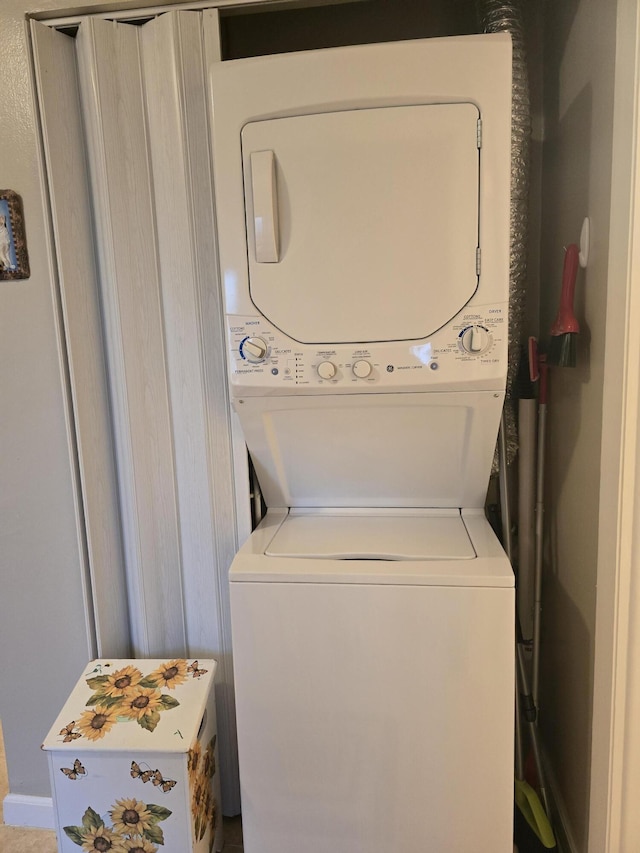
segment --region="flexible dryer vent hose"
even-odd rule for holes
[[[509,324],[509,348],[507,382],[506,427],[507,461],[511,462],[515,456],[518,446],[516,418],[517,395],[515,387],[523,331],[527,276],[528,218],[531,119],[528,74],[521,0],[506,2],[498,0],[477,0],[477,8],[482,30],[486,32],[509,32],[512,38],[513,54],[513,82],[512,105],[510,241]],[[495,458],[494,473],[498,468]]]

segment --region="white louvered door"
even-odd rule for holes
[[[58,251],[58,267],[72,271],[74,239],[87,255],[94,277],[82,273],[74,286],[61,274],[69,359],[82,366],[86,357],[100,380],[72,376],[80,456],[95,459],[84,445],[94,435],[103,465],[87,466],[83,499],[87,528],[111,494],[112,524],[99,560],[88,557],[93,574],[93,609],[97,614],[128,613],[131,647],[136,656],[216,657],[220,666],[217,688],[224,812],[239,812],[227,572],[238,545],[250,530],[246,458],[234,435],[227,395],[209,141],[206,68],[220,58],[217,10],[164,13],[140,26],[88,17],[80,25],[75,40],[39,23],[31,24],[37,63],[48,54],[39,89],[57,244],[67,245],[66,255]],[[63,170],[61,139],[47,134],[55,126],[57,55],[75,53],[79,93],[76,98],[79,154]],[[88,177],[63,206],[65,178],[79,169],[78,156],[86,157]],[[114,639],[127,630],[125,622],[98,637],[102,656],[123,654]],[[84,191],[83,230],[75,229],[70,210],[77,210]],[[81,316],[88,311],[92,326],[83,328]],[[113,472],[112,482],[105,481],[104,470]]]

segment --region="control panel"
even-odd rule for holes
[[[425,340],[324,346],[293,341],[259,315],[247,316],[232,315],[227,317],[231,381],[238,393],[312,393],[325,391],[396,390],[424,385],[470,382],[502,376],[506,362],[507,332],[506,304],[475,307],[472,311],[462,312],[457,320]]]

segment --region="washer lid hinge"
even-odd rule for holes
[[[481,248],[478,246],[476,249],[476,275],[480,277],[481,271]]]
[[[477,145],[478,149],[482,148],[482,120],[480,117],[477,121]]]

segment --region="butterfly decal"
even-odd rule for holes
[[[82,736],[80,732],[73,731],[76,724],[75,720],[73,720],[59,732],[59,735],[64,736],[63,741],[64,743],[68,743]]]
[[[199,661],[195,659],[192,664],[187,667],[187,671],[192,673],[192,678],[200,678],[203,674],[207,674],[208,670],[199,668]]]
[[[168,793],[176,784],[176,780],[164,779],[161,773],[157,769],[153,775],[152,782],[154,786],[162,788],[163,792]]]
[[[81,763],[79,759],[75,759],[74,763],[73,768],[60,768],[61,772],[70,780],[76,780],[79,776],[86,775],[86,769]]]
[[[144,784],[150,780],[155,772],[153,770],[149,770],[143,771],[135,761],[131,761],[131,767],[130,774],[132,778],[140,778]]]
[[[142,770],[140,766],[132,760],[130,773],[132,778],[140,778],[144,784],[150,781],[156,787],[160,787],[165,793],[171,790],[176,784],[176,780],[165,779],[158,769],[152,770]]]

